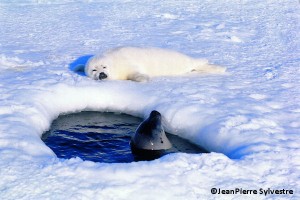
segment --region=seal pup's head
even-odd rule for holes
[[[151,112],[149,117],[144,121],[140,124],[135,133],[132,137],[131,140],[131,145],[132,149],[139,150],[144,150],[155,151],[166,150],[172,148],[172,145],[166,135],[162,125],[162,119],[161,115],[157,110],[156,112],[155,110]]]
[[[110,74],[109,65],[103,57],[99,56],[92,56],[88,61],[85,67],[85,74],[89,77],[93,78],[95,80],[99,80],[110,79]]]

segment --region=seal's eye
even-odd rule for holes
[[[93,72],[98,71],[95,69],[93,70],[91,71]]]
[[[106,69],[106,66],[103,66],[103,69]]]

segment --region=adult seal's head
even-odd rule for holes
[[[166,135],[162,125],[162,119],[161,114],[157,111],[153,110],[147,119],[140,124],[135,133],[132,137],[131,142],[131,148],[135,150],[157,151],[166,150],[172,148],[172,145]]]

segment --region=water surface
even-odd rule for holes
[[[84,160],[88,160],[98,162],[114,163],[131,162],[141,160],[149,160],[148,158],[139,156],[138,157],[132,154],[130,146],[130,142],[131,136],[142,121],[142,119],[125,114],[96,112],[86,112],[62,115],[52,122],[51,129],[43,134],[42,139],[46,145],[50,147],[58,157],[68,159],[74,157],[79,157]],[[206,151],[197,146],[177,136],[167,133],[167,136],[173,145],[173,148],[167,151],[166,153],[182,152],[191,153],[201,153]]]

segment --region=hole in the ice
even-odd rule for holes
[[[79,157],[84,160],[99,162],[113,163],[130,162],[141,160],[151,160],[158,157],[144,156],[146,157],[133,155],[130,146],[130,142],[131,136],[142,121],[142,119],[125,114],[94,112],[88,112],[87,111],[78,113],[59,116],[52,124],[51,129],[43,134],[42,139],[46,145],[50,147],[58,157],[67,159],[75,157]],[[160,155],[177,152],[194,153],[206,153],[206,151],[191,143],[186,140],[174,135],[167,133],[167,136],[173,145],[171,149],[164,152],[165,153]]]

